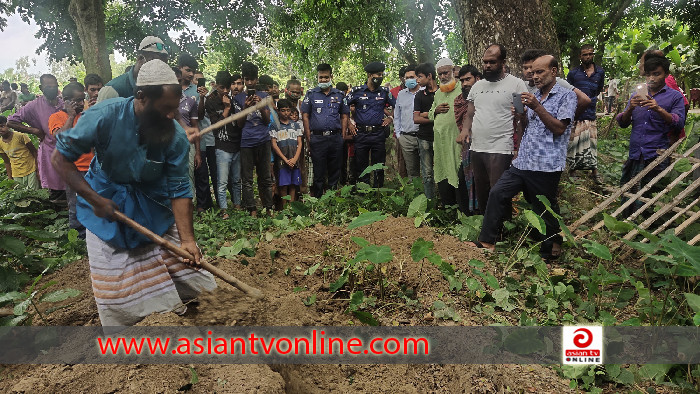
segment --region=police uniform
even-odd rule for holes
[[[308,114],[309,118],[310,144],[310,152],[313,165],[313,182],[312,189],[315,197],[320,197],[323,193],[326,174],[328,178],[328,188],[336,188],[340,177],[343,154],[343,142],[341,120],[342,116],[350,113],[349,108],[344,101],[344,93],[332,87],[326,95],[318,86],[307,91],[306,95],[301,105],[300,112]]]
[[[369,165],[371,152],[372,164],[385,163],[386,153],[385,143],[387,136],[386,131],[389,126],[382,126],[385,107],[389,106],[393,108],[396,103],[394,98],[388,88],[381,86],[373,91],[365,84],[353,88],[345,100],[348,106],[355,104],[355,119],[357,126],[357,134],[354,138],[355,144],[355,157],[357,165],[357,172],[362,173]],[[365,67],[366,73],[373,73],[384,71],[385,65],[379,62],[372,62]],[[376,170],[375,175],[374,187],[382,187],[384,182],[384,170]],[[362,182],[369,183],[369,174],[357,179]]]

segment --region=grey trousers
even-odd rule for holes
[[[420,176],[420,159],[418,138],[416,136],[403,134],[399,138],[399,144],[403,153],[403,157],[407,172],[407,176],[410,178],[416,178]]]

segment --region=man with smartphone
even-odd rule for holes
[[[533,206],[533,211],[541,215],[546,225],[545,235],[537,232],[533,236],[537,241],[541,241],[540,254],[544,259],[556,259],[561,252],[561,239],[558,221],[545,207],[537,196],[545,196],[549,201],[553,210],[558,213],[557,197],[559,180],[566,164],[567,147],[577,104],[576,94],[556,83],[559,66],[557,61],[552,55],[545,55],[536,59],[533,64],[534,80],[538,89],[534,94],[524,91],[515,102],[519,101],[527,107],[522,115],[516,115],[522,122],[527,124],[520,146],[519,153],[491,190],[486,205],[481,232],[477,240],[468,244],[474,247],[494,250],[505,215],[510,212],[511,199],[522,191],[527,202]]]
[[[646,59],[644,65],[646,83],[639,86],[629,101],[625,110],[615,118],[622,129],[632,125],[629,148],[629,157],[623,166],[620,184],[624,185],[658,157],[658,149],[667,149],[670,145],[669,136],[677,133],[684,127],[686,118],[684,98],[682,94],[666,85],[665,80],[670,71],[670,61],[665,57],[654,56]],[[640,185],[644,185],[661,172],[668,164],[668,159],[649,172],[630,192],[635,194],[639,189]],[[625,214],[630,214],[642,205],[631,206]]]

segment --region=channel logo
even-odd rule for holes
[[[563,364],[574,364],[578,365],[587,364],[603,364],[603,330],[602,326],[563,326],[562,360]]]

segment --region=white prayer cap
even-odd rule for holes
[[[146,36],[139,45],[138,49],[139,51],[154,52],[166,55],[168,55],[167,48],[161,39],[157,37],[153,36]]]
[[[171,67],[161,60],[155,59],[147,62],[140,68],[135,85],[140,87],[144,86],[167,85],[178,85],[179,83],[175,74]]]
[[[436,65],[436,69],[439,68],[446,66],[454,66],[454,63],[448,58],[443,58],[439,60]]]

